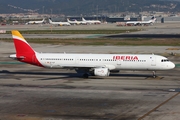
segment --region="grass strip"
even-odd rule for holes
[[[70,39],[52,38],[53,39],[47,38],[29,38],[25,39],[30,43],[45,44],[51,44],[72,45],[95,45],[99,46],[108,45],[113,45],[120,46],[124,45],[139,46],[143,45],[144,46],[180,46],[180,42],[179,39],[175,38],[169,39],[162,39],[146,38],[148,39],[141,38],[137,38],[131,39],[133,38],[127,39],[116,39],[98,38],[75,38]],[[9,38],[0,38],[0,41],[11,42],[13,42],[13,40]]]
[[[140,30],[137,29],[132,29],[128,30],[24,30],[20,31],[22,35],[23,34],[116,34],[120,33],[135,32]],[[7,34],[11,34],[11,31],[7,31],[6,35]]]

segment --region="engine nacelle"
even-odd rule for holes
[[[94,75],[97,76],[109,76],[110,73],[108,68],[95,68],[94,71]]]

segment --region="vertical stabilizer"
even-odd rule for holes
[[[49,23],[52,24],[53,23],[50,17],[49,19]]]
[[[35,54],[35,52],[32,48],[27,42],[24,38],[19,32],[20,31],[14,30],[12,31],[12,35],[14,43],[14,44],[16,51],[16,55],[19,56],[17,55],[30,54]]]
[[[82,16],[82,21],[87,21],[83,18]]]
[[[42,65],[37,58],[37,51],[36,53],[24,38],[19,32],[20,31],[14,30],[13,29],[12,34],[13,39],[16,52],[16,54],[14,55],[9,56],[15,58],[18,60],[22,62],[28,63],[34,65],[43,67]]]

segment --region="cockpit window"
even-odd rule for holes
[[[167,59],[162,59],[161,62],[169,62],[169,60]]]

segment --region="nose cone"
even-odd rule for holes
[[[169,66],[170,70],[171,69],[175,68],[175,65],[172,61]]]

